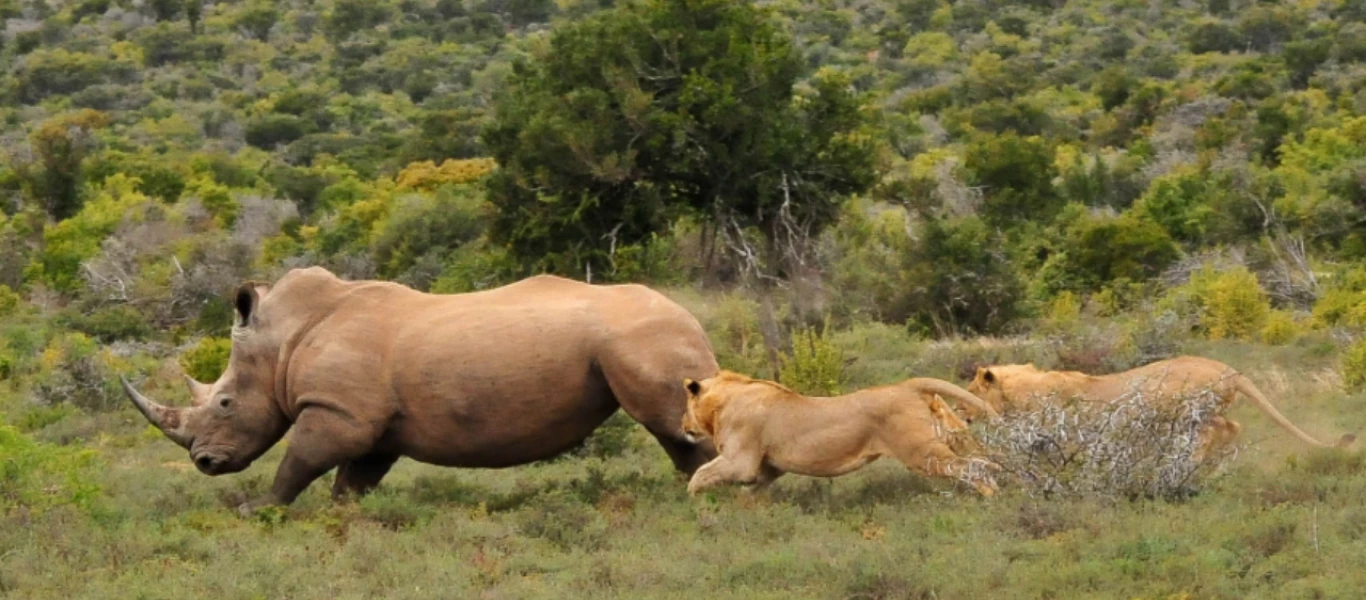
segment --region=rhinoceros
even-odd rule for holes
[[[210,385],[185,376],[193,400],[189,408],[172,408],[152,402],[121,377],[124,390],[144,417],[187,451],[198,470],[212,476],[243,471],[292,429],[292,436],[269,493],[238,507],[244,515],[269,504],[288,505],[317,478],[337,467],[333,497],[366,493],[377,485],[399,457],[454,467],[503,468],[553,457],[579,444],[620,407],[656,437],[678,470],[690,474],[717,454],[711,445],[689,442],[680,431],[687,398],[681,381],[708,379],[720,370],[700,323],[686,310],[660,293],[640,285],[593,285],[544,274],[491,290],[461,294],[428,294],[388,281],[345,281],[319,266],[289,271],[273,285],[247,281],[235,290],[230,360],[223,374]]]

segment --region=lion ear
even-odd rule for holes
[[[996,377],[992,371],[988,370],[984,370],[982,374],[983,379],[986,383],[991,384],[996,383]]]
[[[701,384],[697,381],[688,378],[684,378],[684,385],[690,396],[696,396],[701,394]]]

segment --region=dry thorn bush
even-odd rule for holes
[[[975,433],[986,450],[984,455],[1002,467],[1002,479],[1021,487],[1030,495],[1085,497],[1146,498],[1180,499],[1193,495],[1201,482],[1217,472],[1238,453],[1235,444],[1209,448],[1200,456],[1203,430],[1219,412],[1221,402],[1217,395],[1207,390],[1177,398],[1155,402],[1136,389],[1110,402],[1049,403],[1037,410],[1009,413]]]

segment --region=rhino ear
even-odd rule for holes
[[[234,295],[234,304],[237,315],[236,326],[241,327],[248,326],[262,295],[267,288],[263,285],[256,282],[249,281],[240,285]]]

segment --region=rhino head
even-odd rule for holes
[[[276,360],[278,348],[258,314],[258,309],[269,288],[260,284],[249,282],[239,287],[234,296],[235,314],[230,359],[224,372],[214,383],[201,383],[186,374],[185,379],[192,400],[188,407],[176,408],[164,406],[144,396],[121,377],[123,389],[143,416],[170,439],[188,450],[192,461],[201,472],[212,476],[242,471],[280,439],[288,428],[289,422],[276,398],[275,387]]]

